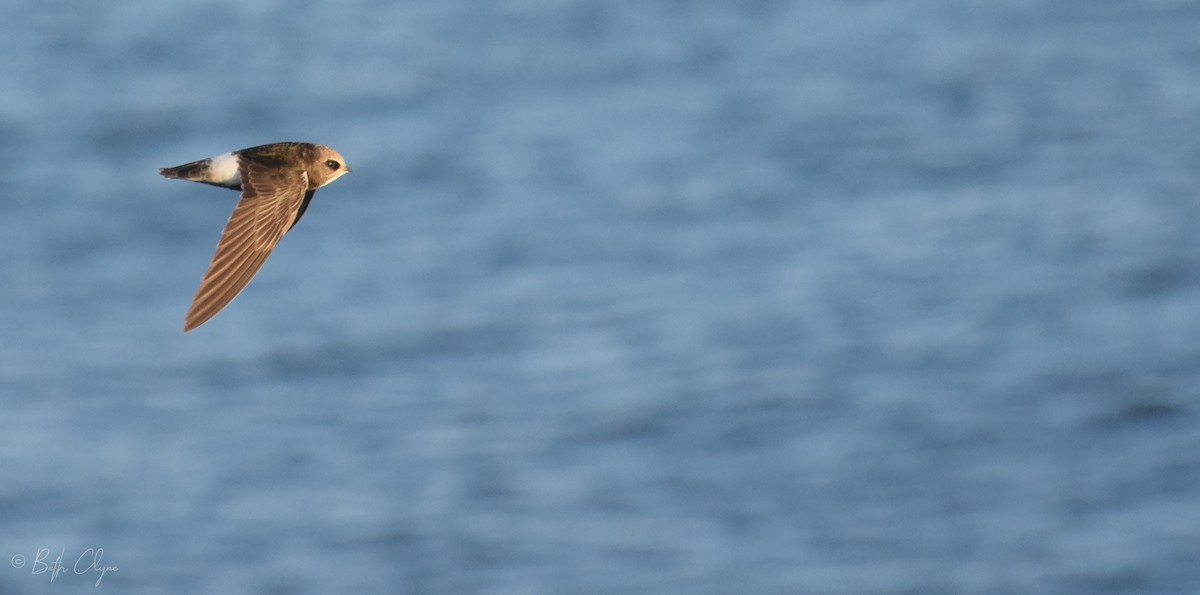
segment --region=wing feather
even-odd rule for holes
[[[308,181],[307,175],[303,170],[273,167],[252,161],[243,156],[239,160],[239,171],[243,184],[242,197],[229,219],[208,269],[203,278],[185,318],[185,332],[204,324],[224,308],[245,288],[283,236],[294,223],[307,191]]]

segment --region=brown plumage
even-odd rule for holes
[[[195,162],[159,170],[164,177],[199,182],[242,191],[241,199],[229,219],[208,269],[185,317],[184,332],[189,331],[207,322],[225,307],[245,288],[283,236],[300,220],[316,190],[350,171],[338,151],[321,145],[289,142],[254,147]]]

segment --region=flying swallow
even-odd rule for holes
[[[245,288],[283,236],[301,219],[316,190],[351,171],[340,154],[333,149],[322,145],[298,142],[281,142],[234,151],[211,158],[158,170],[163,177],[198,182],[240,191],[241,198],[225,226],[214,256],[185,317],[184,333],[208,321],[225,307]]]

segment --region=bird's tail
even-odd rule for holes
[[[172,167],[160,168],[159,173],[166,178],[175,179],[180,179],[192,181],[206,181],[208,169],[211,159],[206,159]]]

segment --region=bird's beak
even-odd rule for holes
[[[348,166],[345,169],[345,173],[352,173],[353,170]]]

